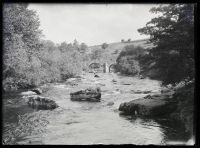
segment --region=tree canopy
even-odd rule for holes
[[[24,88],[28,88],[36,86],[43,83],[53,82],[63,80],[70,77],[75,75],[81,71],[86,65],[88,58],[84,53],[87,49],[87,45],[83,43],[79,45],[78,41],[75,40],[73,44],[68,44],[64,42],[60,44],[56,44],[49,40],[41,40],[42,32],[39,28],[40,24],[39,18],[35,11],[29,10],[27,4],[13,3],[5,3],[3,7],[3,86],[5,90]]]
[[[155,67],[160,70],[160,77],[164,84],[170,84],[168,83],[174,84],[179,82],[183,80],[190,80],[194,79],[194,4],[170,4],[168,5],[160,5],[159,7],[155,7],[150,10],[150,12],[158,14],[159,16],[155,18],[148,22],[145,27],[138,29],[138,31],[142,34],[150,35],[150,42],[156,46],[149,52],[156,61]]]

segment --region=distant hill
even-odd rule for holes
[[[119,42],[111,43],[109,44],[108,42],[108,47],[106,49],[102,49],[101,45],[90,46],[88,50],[88,55],[90,52],[91,54],[93,50],[101,50],[102,52],[102,59],[101,57],[100,61],[105,62],[109,63],[107,64],[115,63],[116,60],[121,51],[123,50],[125,46],[130,45],[140,46],[148,50],[150,48],[154,46],[148,42],[150,40],[148,39],[141,39],[143,40],[138,40],[127,42]]]

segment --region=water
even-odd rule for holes
[[[92,74],[87,74],[79,81],[77,86],[71,86],[66,83],[58,84],[51,84],[48,91],[42,95],[50,97],[57,102],[59,106],[57,109],[50,111],[35,110],[27,106],[25,102],[18,93],[14,94],[12,92],[12,96],[4,96],[4,132],[7,128],[13,135],[10,141],[13,141],[14,144],[71,144],[75,145],[102,144],[125,144],[148,145],[148,144],[163,145],[177,140],[180,144],[184,142],[188,139],[188,135],[184,131],[183,125],[177,121],[173,121],[168,119],[145,118],[132,116],[123,116],[118,110],[120,103],[143,97],[149,94],[136,94],[132,91],[151,91],[151,94],[159,94],[161,89],[160,82],[148,79],[141,79],[113,74],[98,74],[100,78],[94,78]],[[99,87],[101,88],[102,92],[101,102],[71,102],[69,93],[72,92],[90,87]],[[15,128],[9,128],[11,124]],[[18,133],[13,130],[19,129]],[[112,101],[111,105],[107,104]],[[10,99],[12,103],[8,101]]]

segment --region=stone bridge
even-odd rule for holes
[[[113,63],[109,65],[108,63],[102,63],[104,64],[98,63],[96,62],[97,63],[93,62],[95,63],[91,63],[89,66],[89,69],[94,70],[100,72],[108,73],[111,72],[116,72],[116,63]]]

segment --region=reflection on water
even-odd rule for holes
[[[133,116],[126,116],[121,114],[118,110],[120,103],[139,98],[148,95],[143,93],[135,94],[132,90],[146,91],[159,93],[160,86],[160,82],[147,79],[139,79],[130,77],[120,76],[113,74],[99,74],[100,78],[95,78],[88,74],[81,82],[80,80],[77,86],[73,86],[62,84],[52,84],[51,88],[44,96],[49,96],[55,100],[59,107],[50,111],[38,111],[29,107],[25,103],[18,95],[20,93],[14,95],[13,92],[11,97],[4,96],[4,124],[8,125],[15,122],[15,129],[23,130],[23,128],[29,129],[28,133],[23,133],[23,136],[15,136],[15,142],[19,144],[76,144],[80,145],[85,144],[132,144],[141,145],[154,144],[159,145],[168,143],[179,140],[185,142],[188,138],[187,133],[184,132],[184,128],[181,123],[164,118],[163,119],[149,118],[145,118]],[[93,87],[95,86],[101,86],[102,94],[101,102],[72,102],[68,93],[89,87]],[[18,116],[19,114],[24,121],[24,122],[20,128],[19,120]],[[107,105],[109,101],[114,103],[112,106]],[[111,81],[115,78],[115,84]],[[24,124],[28,124],[24,128]]]

